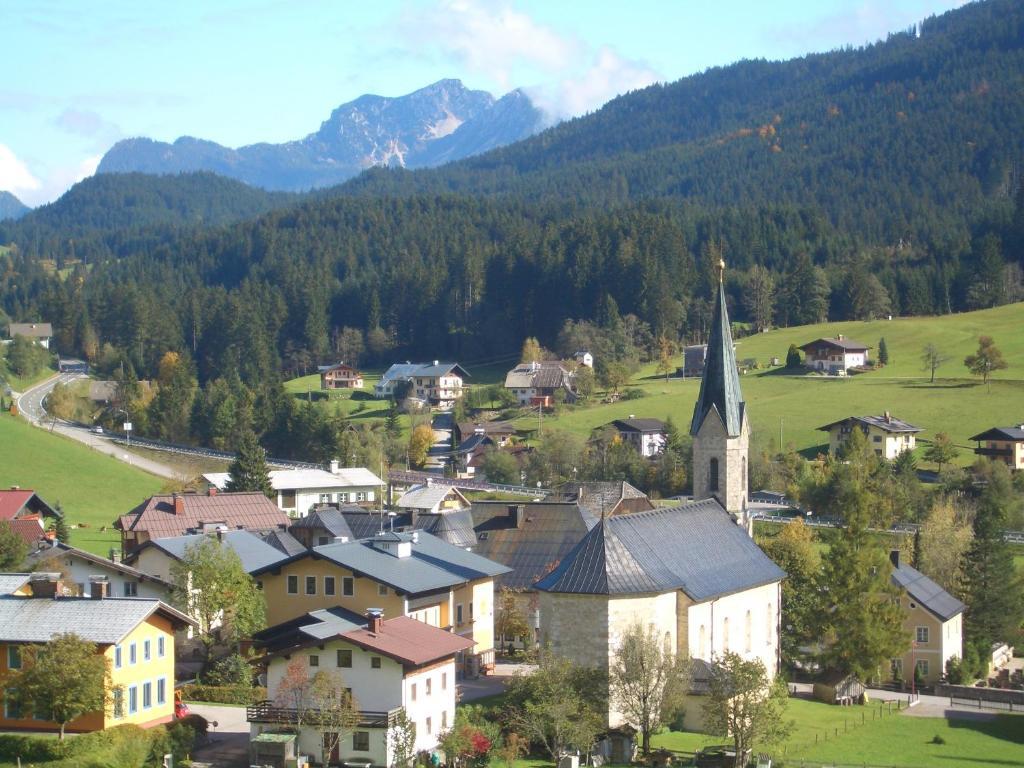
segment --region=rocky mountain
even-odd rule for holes
[[[31,209],[25,205],[15,196],[9,192],[4,191],[0,191],[0,221],[17,219],[29,212]]]
[[[497,100],[488,92],[468,89],[458,80],[443,80],[404,96],[392,98],[368,94],[336,108],[318,131],[302,139],[281,144],[260,143],[234,149],[192,137],[181,137],[171,144],[144,138],[123,139],[108,151],[99,164],[98,173],[137,172],[160,174],[205,170],[268,189],[297,191],[337,184],[373,166],[416,168],[430,167],[490,150],[528,137],[543,127],[543,115],[519,89]]]

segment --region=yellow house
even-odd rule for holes
[[[974,451],[977,455],[987,457],[995,461],[1002,461],[1010,468],[1016,470],[1024,470],[1024,424],[1020,424],[1010,427],[995,427],[971,437],[970,440],[979,442]]]
[[[962,658],[963,616],[966,606],[936,583],[909,565],[901,562],[899,552],[895,549],[890,555],[893,571],[891,579],[894,586],[900,589],[900,604],[904,612],[903,626],[910,639],[910,649],[902,657],[890,660],[894,678],[911,681],[915,669],[926,684],[932,685],[944,676],[947,661],[953,657]]]
[[[913,451],[916,446],[916,434],[924,430],[894,417],[887,410],[882,416],[854,416],[819,427],[819,431],[826,431],[829,435],[829,449],[831,454],[836,454],[854,429],[860,429],[865,435],[869,444],[876,454],[888,460],[896,459],[904,451]]]
[[[109,598],[106,579],[96,579],[90,586],[91,598],[66,597],[57,573],[0,574],[0,681],[22,665],[22,646],[45,643],[57,634],[72,633],[97,645],[97,651],[110,662],[112,692],[110,709],[84,715],[67,726],[69,732],[88,732],[128,723],[146,727],[173,720],[174,662],[174,631],[194,623],[188,617],[158,600],[137,598]],[[11,700],[4,700],[0,718],[0,729],[57,730],[60,726],[20,710]]]
[[[406,533],[386,532],[367,539],[322,545],[251,572],[266,597],[268,625],[274,626],[320,609],[340,607],[360,615],[371,609],[380,609],[388,616],[408,616],[473,640],[473,652],[463,657],[463,672],[474,674],[494,661],[494,578],[509,571],[507,567],[446,542],[424,531]]]

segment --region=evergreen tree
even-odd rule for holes
[[[786,360],[786,369],[796,369],[801,366],[802,362],[799,350],[793,342],[787,351]]]
[[[889,354],[885,338],[881,337],[878,343],[878,360],[880,364],[884,366],[889,364]]]
[[[255,433],[250,430],[242,434],[235,459],[228,468],[229,479],[226,487],[226,491],[259,491],[271,499],[275,495],[271,485],[265,450],[260,444]]]
[[[26,542],[12,530],[9,522],[5,520],[0,520],[0,571],[17,571],[23,567],[29,548]]]
[[[1019,626],[1024,610],[1021,579],[1015,570],[1012,551],[1003,536],[1013,492],[1012,482],[1008,470],[1001,463],[994,463],[978,503],[973,526],[974,538],[964,555],[963,564],[964,594],[967,610],[964,623],[965,641],[986,654],[992,643],[1006,641]]]

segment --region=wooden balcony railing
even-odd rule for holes
[[[246,718],[248,722],[282,724],[295,724],[299,718],[299,710],[292,707],[282,707],[272,701],[266,700],[246,707]],[[365,728],[380,728],[389,727],[394,724],[402,709],[398,708],[386,711],[360,710],[358,727]],[[302,711],[302,718],[305,723],[316,724],[317,720],[317,714],[315,710],[307,709]]]

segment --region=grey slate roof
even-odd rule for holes
[[[612,421],[610,424],[620,431],[639,432],[665,432],[667,427],[666,422],[659,419],[649,418],[630,418]]]
[[[225,531],[220,537],[222,544],[235,552],[238,556],[246,572],[250,573],[267,565],[284,559],[284,553],[252,532],[244,530]],[[179,560],[183,559],[188,548],[201,543],[208,538],[214,538],[214,534],[195,534],[191,535],[154,539],[143,546],[153,546],[160,549],[172,557]]]
[[[1013,427],[995,427],[971,437],[968,439],[977,441],[992,440],[1019,441],[1024,441],[1024,426],[1015,426]]]
[[[893,568],[891,580],[894,585],[905,590],[913,599],[944,621],[947,621],[965,610],[966,606],[935,582],[906,563],[901,563]]]
[[[308,515],[291,523],[288,530],[301,529],[323,529],[335,537],[356,538],[341,510],[335,507],[315,507]]]
[[[102,644],[115,644],[151,615],[159,611],[180,626],[195,625],[191,619],[158,600],[134,598],[106,598],[98,600],[72,597],[50,598],[21,597],[8,594],[0,596],[0,642],[28,643],[47,642],[55,635],[72,632],[91,642]]]
[[[442,540],[454,546],[464,549],[472,548],[476,543],[476,532],[474,531],[472,514],[469,509],[447,511],[442,513],[417,515],[412,527],[417,530],[425,531]]]
[[[691,426],[691,435],[697,435],[708,414],[714,410],[722,420],[728,436],[735,437],[740,434],[744,408],[724,292],[724,285],[720,282],[708,343],[708,347],[699,395],[694,410]]]
[[[902,420],[891,417],[886,418],[883,414],[883,416],[853,416],[834,422],[828,424],[818,428],[819,431],[829,431],[832,427],[849,421],[858,422],[869,426],[873,426],[887,432],[896,434],[909,433],[916,433],[924,431],[923,428],[917,427]]]
[[[0,595],[7,595],[16,591],[26,584],[29,580],[29,574],[23,573],[0,573]]]
[[[694,601],[699,602],[781,580],[785,574],[757,546],[714,498],[680,506],[626,514],[608,518],[593,528],[550,574],[535,585],[543,591],[591,594],[630,594],[660,592],[681,589]]]
[[[273,531],[262,538],[265,542],[287,556],[291,556],[305,551],[305,546],[288,531]]]
[[[415,486],[402,495],[395,503],[395,507],[406,509],[433,510],[435,506],[441,503],[450,494],[461,496],[458,490],[452,486],[436,485]]]
[[[280,560],[253,573],[257,575],[280,567],[308,556],[327,560],[405,593],[416,594],[454,586],[476,579],[498,576],[507,572],[508,568],[494,561],[452,545],[426,532],[412,534],[387,532],[381,537],[315,547],[311,552]],[[392,540],[411,541],[414,534],[419,539],[412,543],[410,557],[398,557],[375,546],[377,540]]]
[[[339,606],[316,610],[257,632],[253,636],[254,641],[262,648],[271,652],[298,644],[312,637],[319,639],[367,626],[367,618],[359,614]]]
[[[830,346],[842,349],[845,351],[865,351],[871,348],[869,346],[846,338],[826,338],[822,337],[799,347],[801,351],[819,344]]]

